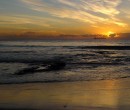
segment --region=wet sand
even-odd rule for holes
[[[0,110],[130,110],[130,79],[126,77],[126,79],[113,80],[97,81],[91,81],[75,82],[45,83],[40,83],[20,84],[12,84],[0,85]]]

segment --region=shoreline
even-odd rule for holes
[[[116,80],[124,80],[122,79],[126,80],[124,79],[130,79],[130,77],[123,77],[119,78],[111,79],[106,79],[92,80],[80,80],[82,81],[78,80],[72,81],[67,80],[63,81],[54,80],[50,81],[36,81],[28,82],[24,82],[10,83],[0,83],[0,87],[2,85],[16,85],[29,84],[47,84],[51,83],[49,84],[54,83],[70,83],[83,82],[89,82],[102,81]]]
[[[41,83],[11,84],[6,84],[0,85],[0,109],[3,110],[11,110],[15,109],[26,110],[73,110],[122,110],[129,110],[130,108],[130,78],[125,78],[121,79],[108,80],[92,81],[83,81],[71,82],[67,82]]]

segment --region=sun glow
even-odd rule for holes
[[[109,31],[107,34],[108,37],[110,37],[110,36],[115,34],[115,32]]]
[[[112,38],[116,37],[116,33],[112,31],[108,31],[103,34],[103,36],[104,34],[106,38]]]

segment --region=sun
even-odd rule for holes
[[[109,31],[105,33],[106,37],[108,38],[112,38],[116,37],[116,33],[112,31]]]
[[[109,36],[113,34],[115,34],[115,32],[109,31],[107,34],[107,36]]]
[[[105,37],[104,38],[108,39],[106,38],[114,38],[118,37],[117,33],[113,31],[107,31],[101,34]]]

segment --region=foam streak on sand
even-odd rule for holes
[[[6,85],[0,85],[0,106],[1,110],[17,110],[15,109],[24,110],[67,110],[117,110],[129,110],[130,108],[130,80],[128,79],[121,79],[119,80],[112,80],[100,81],[82,82],[78,82],[50,83],[28,84],[24,84],[18,85],[20,84]]]

